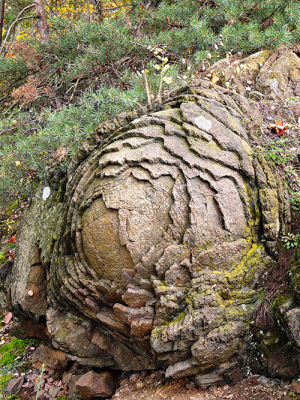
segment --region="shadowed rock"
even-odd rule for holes
[[[123,114],[104,124],[87,139],[73,159],[66,176],[54,169],[34,196],[20,233],[11,294],[12,305],[17,312],[38,321],[44,314],[53,345],[67,354],[69,358],[90,366],[118,368],[126,371],[152,369],[165,366],[167,377],[196,376],[196,382],[205,386],[230,378],[230,371],[243,371],[243,363],[249,349],[251,320],[255,309],[254,301],[259,281],[272,265],[277,253],[277,239],[290,218],[289,209],[282,187],[263,157],[254,151],[255,139],[250,131],[253,122],[260,119],[260,113],[241,96],[220,88],[216,90],[209,88],[209,84],[195,82],[194,86],[173,92],[171,98],[152,109],[145,108],[130,114]]]

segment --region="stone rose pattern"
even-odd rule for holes
[[[60,237],[55,243],[48,286],[47,326],[55,346],[69,353],[71,357],[92,365],[107,366],[129,370],[150,369],[165,366],[167,377],[196,376],[196,382],[201,384],[209,374],[210,380],[218,381],[226,377],[240,363],[248,349],[250,324],[254,308],[253,299],[257,283],[272,261],[265,248],[272,254],[279,231],[279,211],[276,183],[271,171],[263,161],[258,162],[250,145],[249,120],[229,96],[221,96],[215,92],[194,89],[166,101],[159,110],[135,119],[118,129],[79,163],[68,179]],[[87,318],[80,320],[73,313]]]

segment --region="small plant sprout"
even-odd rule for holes
[[[300,193],[299,191],[295,193],[294,193],[292,198],[290,200],[292,209],[297,210],[299,210],[300,206]]]
[[[169,77],[165,75],[166,71],[171,67],[168,63],[168,58],[163,55],[165,55],[164,50],[158,47],[155,47],[151,49],[151,50],[155,56],[156,59],[160,60],[160,64],[154,64],[153,67],[156,71],[160,71],[160,81],[158,91],[156,98],[161,104],[162,100],[162,93],[163,81],[167,84],[171,84],[172,82],[172,77]],[[142,70],[141,73],[144,77],[145,83],[145,88],[147,95],[148,104],[151,105],[152,103],[151,99],[155,97],[153,96],[152,96],[150,91],[148,79],[146,74],[148,74],[150,70]]]
[[[281,240],[283,242],[282,245],[284,247],[287,249],[289,249],[295,247],[297,244],[299,236],[299,234],[295,234],[289,233],[287,235],[282,237]]]
[[[42,377],[45,370],[45,364],[42,364],[42,367],[40,375],[37,386],[36,398],[34,399],[37,400],[38,398],[39,392],[42,380]]]

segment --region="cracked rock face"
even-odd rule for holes
[[[280,213],[288,214],[288,210],[279,207],[279,191],[272,172],[263,159],[254,156],[248,127],[252,110],[242,97],[230,98],[224,90],[222,95],[206,88],[194,87],[164,102],[160,108],[141,115],[133,113],[103,126],[82,147],[70,167],[66,189],[49,181],[50,193],[46,200],[42,195],[42,188],[37,193],[26,218],[38,210],[40,216],[29,232],[24,223],[20,241],[27,248],[26,255],[19,247],[16,265],[16,280],[12,288],[12,305],[31,318],[39,319],[40,315],[31,304],[25,287],[32,287],[32,247],[39,246],[40,262],[48,273],[47,300],[43,300],[49,333],[55,346],[68,354],[70,358],[89,365],[133,370],[152,369],[164,366],[168,377],[196,376],[199,382],[211,374],[218,382],[229,377],[241,365],[248,346],[250,324],[254,308],[253,300],[259,279],[269,267],[276,250],[276,243],[280,228]],[[59,191],[65,192],[63,201],[56,198]],[[46,234],[51,244],[44,240]]]

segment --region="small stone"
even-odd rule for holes
[[[16,394],[19,393],[21,389],[24,382],[24,377],[18,377],[20,378],[16,378],[9,381],[7,385],[7,393],[10,397],[12,394]]]
[[[122,300],[130,307],[135,308],[144,307],[147,302],[153,299],[153,294],[143,289],[135,289],[129,288],[126,292],[122,297]]]
[[[42,369],[43,363],[45,367],[45,370],[51,373],[58,371],[62,371],[67,365],[67,358],[65,354],[61,351],[55,350],[49,346],[41,345],[35,352],[32,359],[33,363],[33,366],[38,367],[36,368]]]
[[[105,397],[110,396],[113,392],[113,379],[110,373],[106,372],[99,374],[95,373],[94,371],[90,371],[84,375],[79,378],[75,385],[81,396],[86,399],[91,399],[97,397]]]
[[[51,386],[49,390],[49,394],[50,396],[55,398],[61,390],[61,387]]]
[[[297,394],[300,394],[300,381],[295,381],[291,383],[291,391],[292,391]]]
[[[70,379],[69,382],[69,399],[78,398],[80,396],[79,392],[76,387],[75,385],[76,383],[82,375],[77,374],[73,374]]]

